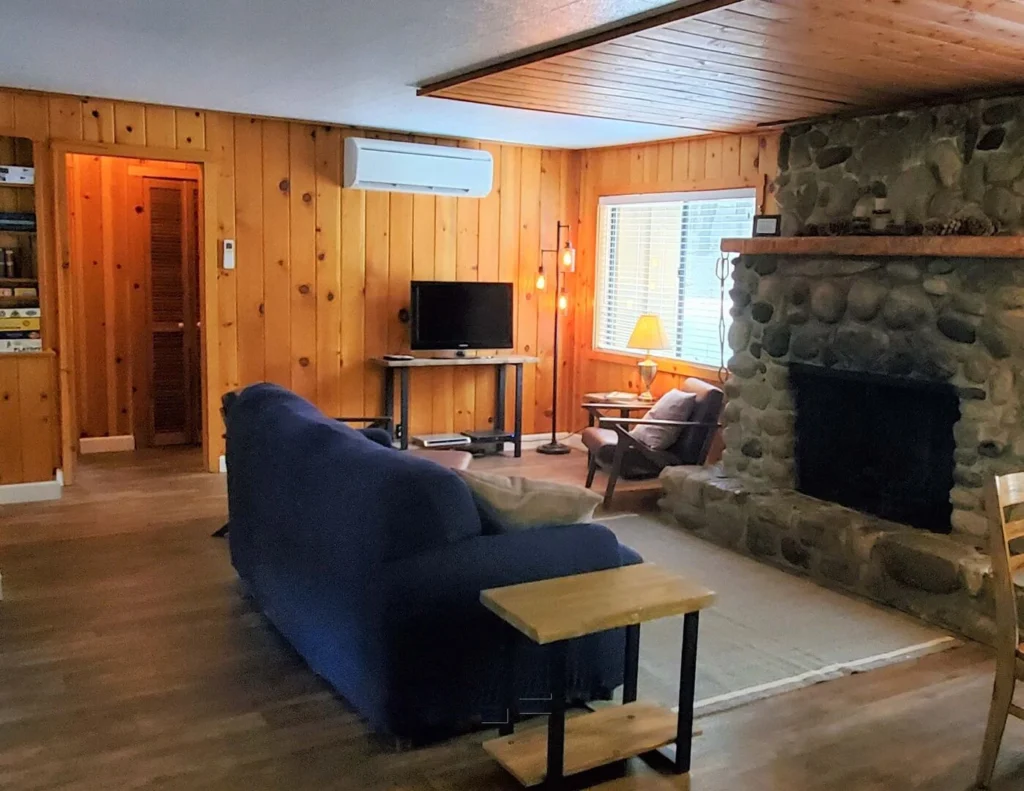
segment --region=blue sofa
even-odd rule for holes
[[[278,386],[260,383],[225,397],[231,561],[258,607],[318,675],[322,676],[379,732],[417,741],[441,737],[502,716],[503,643],[509,628],[478,602],[481,589],[616,567],[641,560],[606,528],[595,523],[505,532],[477,503],[462,478],[438,464],[397,451],[321,414],[311,403]],[[576,701],[607,697],[623,678],[624,633],[618,629],[576,640],[570,648],[568,692]],[[520,638],[516,682],[521,698],[543,698],[548,692],[546,649]]]

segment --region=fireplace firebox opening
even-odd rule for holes
[[[949,497],[953,482],[955,441],[953,427],[960,417],[958,391],[948,384],[829,369],[820,366],[790,363],[789,378],[796,406],[795,445],[797,489],[805,494],[936,533],[950,533],[952,508]]]

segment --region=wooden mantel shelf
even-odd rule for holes
[[[847,236],[843,237],[787,237],[737,238],[723,239],[721,245],[722,252],[759,255],[898,257],[922,256],[927,257],[1016,258],[1024,258],[1024,236],[980,237],[961,237]]]

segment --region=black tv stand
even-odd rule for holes
[[[409,433],[409,369],[452,366],[489,366],[494,368],[496,377],[494,425],[489,435],[509,436],[514,445],[515,457],[521,457],[522,429],[523,373],[524,365],[539,362],[537,357],[511,355],[509,356],[432,358],[416,358],[408,360],[393,360],[380,357],[372,359],[372,363],[383,368],[382,401],[382,415],[394,418],[395,371],[399,371],[399,401],[400,417],[396,427],[402,450],[408,449]],[[505,394],[508,365],[515,369],[515,392],[514,427],[512,432],[505,432]]]

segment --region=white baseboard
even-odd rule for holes
[[[135,447],[135,440],[133,435],[117,435],[104,437],[84,437],[79,439],[79,452],[84,455],[98,453],[133,451]]]
[[[219,456],[219,473],[226,473],[227,471],[226,458],[223,454]]]
[[[56,500],[62,497],[62,484],[60,480],[0,485],[0,504],[14,504]]]

